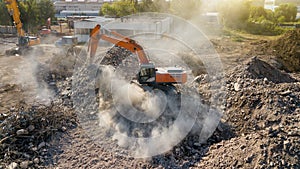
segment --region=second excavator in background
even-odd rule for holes
[[[40,39],[37,37],[31,36],[27,36],[26,37],[25,32],[23,29],[23,25],[20,18],[20,13],[17,2],[16,0],[5,0],[6,6],[10,15],[13,17],[14,23],[14,24],[16,27],[18,35],[18,43],[16,48],[10,49],[6,51],[6,53],[7,55],[24,54],[24,52],[28,50],[30,47],[35,45],[40,44]]]

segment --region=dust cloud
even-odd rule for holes
[[[201,102],[201,99],[197,92],[188,88],[182,90],[180,94],[170,92],[166,93],[158,89],[152,90],[146,90],[135,83],[131,83],[119,77],[116,71],[110,66],[101,67],[101,77],[98,77],[99,83],[99,101],[98,124],[102,127],[110,126],[106,129],[114,131],[111,137],[121,148],[129,151],[129,154],[137,158],[146,158],[166,152],[179,143],[190,133],[195,123],[200,125],[196,133],[200,138],[199,142],[205,142],[211,136],[219,122],[221,115],[217,110],[210,109]],[[111,96],[107,96],[109,92]]]
[[[97,113],[97,123],[100,129],[106,128],[105,134],[98,140],[108,147],[110,151],[119,152],[125,150],[132,156],[139,158],[146,158],[167,152],[182,141],[191,132],[199,136],[199,143],[204,143],[214,132],[220,121],[222,114],[218,107],[214,107],[211,105],[222,105],[222,102],[219,103],[221,90],[223,84],[220,80],[222,77],[223,67],[217,53],[214,49],[212,44],[203,32],[193,25],[180,18],[174,17],[174,24],[170,33],[161,35],[161,39],[153,38],[158,36],[157,34],[138,34],[129,36],[143,46],[149,56],[151,61],[155,63],[156,67],[167,67],[178,66],[183,68],[188,71],[188,83],[184,85],[180,85],[170,91],[162,91],[161,89],[153,90],[128,81],[124,79],[124,75],[130,71],[132,67],[124,66],[125,69],[121,70],[121,66],[118,67],[120,73],[110,66],[100,67],[100,73],[96,80],[97,88],[99,88],[99,110]],[[193,81],[195,77],[192,73],[193,68],[197,68],[206,69],[199,74],[207,74],[207,84],[211,98],[203,98],[198,89],[199,84],[192,85]],[[117,148],[111,146],[113,139],[121,150],[114,150]],[[180,53],[188,53],[184,56],[190,57],[185,60]],[[217,79],[219,83],[209,83]],[[122,52],[115,57],[121,58]],[[134,66],[134,61],[128,62]],[[196,63],[192,67],[189,63]],[[111,139],[104,142],[105,138]],[[181,90],[180,92],[173,90],[175,89]]]
[[[16,80],[17,84],[18,84],[27,92],[25,92],[28,96],[26,101],[29,102],[33,102],[39,104],[43,104],[47,105],[51,103],[51,101],[54,97],[54,93],[48,88],[48,84],[42,79],[39,79],[42,77],[38,77],[39,71],[38,69],[39,63],[38,59],[37,61],[38,54],[33,51],[28,56],[24,56],[23,62],[16,70],[16,75],[17,73]]]

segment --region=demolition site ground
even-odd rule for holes
[[[293,30],[277,38],[259,37],[227,33],[209,37],[223,64],[225,72],[223,88],[226,92],[224,104],[220,108],[222,112],[222,117],[211,137],[204,141],[200,141],[200,136],[191,132],[181,141],[168,151],[162,154],[147,158],[135,158],[121,154],[127,154],[114,146],[109,145],[110,140],[102,137],[104,144],[98,144],[87,132],[86,128],[93,128],[94,122],[87,127],[77,112],[72,97],[75,91],[82,95],[81,89],[71,90],[74,83],[74,56],[81,52],[78,48],[68,53],[57,48],[51,44],[40,44],[43,52],[38,57],[26,56],[5,56],[5,50],[14,46],[17,39],[13,37],[1,37],[0,43],[0,168],[163,168],[300,168],[300,73],[300,30]],[[210,87],[212,83],[218,83],[220,79],[212,78],[211,82],[207,80],[207,74],[200,68],[193,66],[193,61],[189,61],[193,73],[197,78],[192,82],[197,91],[204,99],[210,96]],[[124,58],[120,60],[116,59],[115,55],[131,55],[126,51],[117,48],[101,49],[107,52],[102,63],[115,66],[121,63]],[[91,105],[90,98],[86,97],[82,102],[84,110],[91,109],[88,114],[83,114],[93,122],[95,107],[104,110],[111,105]],[[122,118],[113,116],[108,119],[113,123],[118,123],[116,130],[121,128],[131,135],[138,137],[140,133],[145,134],[150,131],[132,129],[121,126]],[[82,78],[75,83],[90,87],[84,70],[79,70],[75,76]],[[104,94],[99,90],[100,100],[105,103]],[[108,145],[112,151],[101,145]],[[149,130],[155,131],[150,125]],[[132,59],[129,63],[136,63]],[[167,140],[161,144],[168,144]]]

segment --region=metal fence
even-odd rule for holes
[[[1,26],[0,24],[0,34],[17,34],[17,32],[16,27],[12,26]]]
[[[300,28],[300,24],[296,24],[292,23],[291,24],[287,23],[282,23],[278,24],[280,27],[287,28]]]

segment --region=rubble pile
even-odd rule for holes
[[[66,64],[59,61],[55,64],[71,65],[61,69],[51,68],[46,65],[40,65],[38,73],[38,79],[42,79],[55,88],[56,96],[50,105],[24,105],[11,109],[7,112],[1,110],[0,115],[0,167],[21,168],[40,168],[49,165],[53,167],[96,168],[186,168],[271,168],[275,167],[282,168],[300,168],[300,132],[299,128],[300,122],[300,84],[298,80],[285,73],[254,57],[242,64],[226,72],[226,83],[224,87],[227,91],[226,102],[223,106],[224,114],[221,122],[212,136],[205,142],[199,142],[199,136],[191,132],[178,144],[169,151],[162,155],[158,155],[144,161],[118,155],[124,151],[113,151],[118,148],[108,135],[113,131],[103,133],[97,128],[99,124],[94,122],[98,119],[97,112],[103,105],[99,105],[111,99],[111,95],[105,90],[97,89],[95,82],[95,77],[105,78],[106,74],[99,65],[110,65],[121,73],[132,74],[124,71],[131,67],[138,68],[137,57],[132,57],[132,53],[119,47],[113,47],[95,64],[74,68],[74,62]],[[214,78],[208,81],[208,75],[202,74],[194,84],[199,86],[200,93],[204,99],[209,99],[210,95],[208,90],[210,85],[220,79]],[[50,141],[56,140],[56,133],[69,132],[68,139],[63,138],[64,149],[59,152],[52,150],[53,146]],[[86,136],[86,127],[90,127],[90,131],[99,133],[87,133],[97,137],[104,143],[110,146],[111,152],[91,141],[90,137]],[[141,132],[135,129],[146,127],[142,125],[130,125],[128,136],[140,137]],[[0,94],[10,90],[14,92],[21,92],[13,86],[7,86],[0,90]],[[126,120],[112,113],[112,122],[118,122]],[[76,127],[79,119],[81,120],[80,127]],[[162,115],[161,123],[165,122]],[[107,109],[112,105],[107,104]],[[118,124],[119,128],[125,127]],[[152,127],[158,124],[153,123]]]
[[[231,114],[236,118],[239,113],[243,121],[239,121],[239,125],[235,126],[238,131],[245,132],[240,128],[245,128],[244,130],[248,132],[257,129],[266,127],[270,124],[272,124],[272,120],[276,121],[276,118],[280,118],[280,115],[287,115],[295,113],[300,109],[299,98],[300,87],[298,82],[287,74],[279,71],[279,70],[254,57],[249,60],[243,65],[235,68],[227,74],[227,98],[226,107],[228,111],[227,115]],[[228,119],[234,122],[235,118],[229,118]],[[258,123],[260,122],[265,124]]]
[[[67,47],[69,48],[60,49],[63,50],[59,53],[53,53],[53,57],[50,58],[52,59],[47,60],[46,64],[43,66],[48,68],[47,72],[48,71],[58,76],[65,77],[71,77],[75,66],[78,64],[79,60],[81,61],[87,59],[82,57],[84,56],[85,57],[87,56],[87,52],[80,47]]]
[[[182,52],[178,54],[189,68],[192,70],[192,74],[195,76],[198,76],[202,74],[207,74],[206,69],[203,63],[200,58],[196,58],[198,57],[193,55],[194,54],[188,53],[184,53]]]
[[[280,63],[282,63],[284,69],[290,72],[299,72],[300,70],[300,31],[299,29],[295,29],[287,32],[282,37],[275,41],[271,42],[270,47],[273,51],[273,55],[275,55]]]
[[[288,72],[299,72],[300,70],[300,30],[298,29],[288,31],[279,38],[275,40],[269,41],[265,40],[261,40],[257,42],[253,42],[252,45],[257,45],[261,46],[259,48],[255,47],[250,53],[252,55],[262,55],[266,58],[270,57],[274,57],[275,62],[274,64],[275,65],[279,68],[284,70]],[[271,60],[271,62],[274,62],[274,61]]]
[[[38,75],[38,79],[43,79],[47,81],[47,79],[54,79],[58,80],[59,79],[67,78],[72,76],[75,69],[81,67],[87,62],[88,56],[87,52],[79,47],[72,47],[66,49],[61,53],[54,53],[52,58],[48,60],[44,65],[40,64],[38,70],[39,68]],[[132,65],[135,60],[137,61],[136,57],[133,57],[131,52],[125,49],[120,47],[114,46],[103,55],[105,56],[97,56],[93,62],[98,66],[103,65],[110,65],[116,68],[117,67],[125,61],[125,66]],[[45,75],[50,77],[43,78]]]
[[[121,47],[115,46],[111,48],[108,50],[103,58],[100,63],[102,65],[110,65],[116,68],[117,67],[126,59],[128,59],[135,60],[133,59],[138,57],[134,56],[133,56],[132,52],[131,52],[128,50]],[[136,67],[138,65],[137,63]],[[132,64],[134,64],[133,62]]]
[[[216,144],[211,145],[209,151],[200,166],[205,167],[209,166],[213,167],[222,167],[226,168],[235,167],[247,168],[250,167],[256,167],[263,168],[267,167],[292,168],[299,168],[300,132],[299,128],[300,120],[300,84],[294,79],[287,74],[282,72],[262,61],[254,57],[249,60],[244,64],[237,67],[227,73],[226,81],[227,97],[226,108],[224,114],[223,121],[230,125],[236,135],[235,137],[228,140],[223,140]]]
[[[162,155],[155,156],[149,161],[145,161],[138,165],[157,168],[162,167],[168,167],[179,168],[186,167],[225,168],[238,166],[242,168],[253,167],[264,168],[266,167],[299,168],[299,138],[300,132],[298,128],[300,118],[299,113],[299,103],[300,89],[299,82],[295,79],[264,62],[256,58],[251,58],[249,61],[227,72],[226,78],[227,100],[223,120],[219,125],[213,136],[208,139],[206,143],[200,143],[196,135],[189,135],[179,144],[170,151]],[[112,159],[117,158],[113,155],[107,155]],[[101,164],[101,161],[95,165]],[[123,166],[128,164],[122,163]]]
[[[77,123],[75,117],[70,108],[64,107],[63,110],[58,101],[52,103],[50,106],[40,105],[24,107],[13,109],[7,114],[0,114],[0,164],[6,166],[17,166],[20,168],[24,168],[33,167],[37,168],[51,162],[53,153],[50,149],[51,146],[48,142],[55,137],[56,134],[60,132],[64,132],[69,129],[76,127]]]

